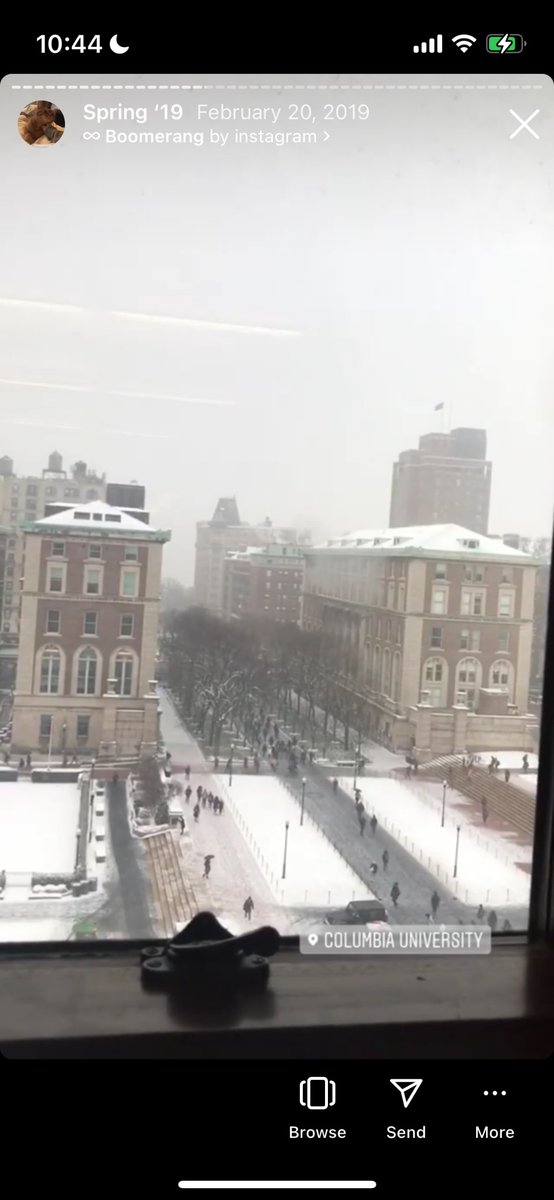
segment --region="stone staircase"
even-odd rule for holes
[[[151,890],[154,912],[154,927],[156,937],[171,938],[198,912],[210,908],[202,883],[198,881],[198,869],[191,840],[185,835],[181,838],[171,830],[143,839],[145,859]]]
[[[490,815],[505,823],[509,828],[529,839],[533,838],[535,817],[535,797],[511,781],[507,783],[500,777],[479,766],[473,766],[469,771],[462,766],[459,759],[453,756],[446,756],[420,766],[416,777],[447,779],[455,789],[475,801],[480,808],[482,797],[485,797]]]

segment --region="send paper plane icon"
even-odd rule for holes
[[[423,1081],[422,1079],[390,1079],[391,1084],[397,1088],[400,1092],[404,1108],[407,1108],[414,1097]]]

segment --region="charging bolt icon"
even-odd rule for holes
[[[489,35],[487,38],[486,48],[489,53],[501,54],[512,53],[519,53],[523,50],[524,44],[524,38],[520,35],[513,35],[503,34],[501,35]]]

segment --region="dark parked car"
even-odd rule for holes
[[[351,925],[384,924],[388,923],[388,914],[383,904],[376,900],[350,901],[345,908],[330,911],[326,916],[325,923],[333,925]]]

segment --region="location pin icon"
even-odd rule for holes
[[[308,941],[311,946],[313,946],[317,945],[318,941],[318,935],[315,933],[313,933],[308,936]]]

